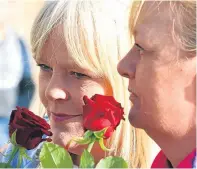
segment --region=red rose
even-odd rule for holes
[[[13,110],[10,117],[9,126],[9,134],[10,138],[11,136],[14,132],[16,129],[16,143],[25,148],[29,150],[32,149],[34,149],[37,145],[43,141],[52,141],[49,139],[44,139],[42,138],[44,134],[48,136],[52,136],[52,132],[48,131],[50,129],[50,125],[42,118],[36,115],[27,109],[25,108],[21,108],[17,107],[17,110]]]
[[[85,104],[83,107],[83,124],[85,129],[93,131],[98,131],[108,127],[107,131],[106,131],[104,136],[105,138],[106,139],[110,137],[116,128],[120,123],[121,119],[124,119],[123,114],[124,116],[123,108],[122,108],[120,103],[119,103],[111,96],[104,96],[96,94],[90,99],[86,96],[83,97],[84,102]]]

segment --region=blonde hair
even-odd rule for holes
[[[182,0],[175,1],[171,0],[166,2],[167,4],[168,2],[172,13],[172,15],[174,15],[172,36],[175,41],[179,43],[181,49],[188,52],[196,52],[196,1],[189,0],[181,1]],[[133,39],[132,35],[140,12],[142,7],[145,2],[144,0],[140,0],[136,1],[133,1],[132,5],[130,9],[129,24],[131,38]],[[160,4],[166,1],[159,1],[159,5]]]
[[[196,1],[182,1],[174,2],[172,1],[170,5],[173,13],[174,13],[175,17],[175,21],[174,26],[175,26],[175,30],[177,30],[177,36],[180,40],[180,44],[182,49],[185,51],[192,52],[196,52]]]
[[[129,48],[129,43],[127,27],[123,19],[127,17],[125,11],[128,8],[116,0],[101,1],[91,0],[66,0],[61,1],[47,2],[37,17],[33,25],[31,36],[32,51],[35,59],[40,56],[40,51],[53,29],[58,25],[63,25],[64,31],[64,36],[68,52],[77,65],[87,68],[99,76],[105,79],[107,87],[110,87],[116,100],[120,102],[124,108],[126,121],[121,123],[108,143],[110,147],[115,149],[112,155],[121,156],[128,161],[130,167],[137,168],[142,167],[147,167],[147,154],[148,148],[147,137],[143,130],[133,128],[127,119],[130,106],[131,106],[128,97],[127,86],[127,82],[118,74],[116,66],[122,55],[125,55]],[[116,13],[118,9],[119,13]]]

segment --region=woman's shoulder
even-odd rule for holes
[[[20,166],[18,167],[23,168],[34,168],[38,167],[39,163],[38,155],[40,150],[42,146],[42,144],[41,144],[34,149],[30,150],[26,150],[26,152],[27,156],[31,158],[31,160],[30,160],[26,158],[22,158],[22,162]],[[4,151],[1,151],[0,160],[1,163],[7,163],[9,159],[10,155],[10,153],[11,153],[13,149],[13,145],[11,143],[7,145],[2,149]],[[17,153],[14,158],[11,162],[10,165],[14,168],[18,168],[17,164],[18,164],[19,157],[19,153]]]

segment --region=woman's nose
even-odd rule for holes
[[[46,98],[52,101],[60,100],[64,100],[66,101],[70,99],[71,97],[71,96],[68,90],[65,85],[65,82],[63,82],[62,78],[58,77],[59,78],[55,77],[52,77],[51,80],[48,85],[45,91],[45,94]]]
[[[118,71],[121,76],[125,77],[130,79],[135,78],[136,67],[137,63],[133,61],[133,59],[131,55],[132,51],[131,53],[131,49],[128,54],[118,63],[117,68]]]

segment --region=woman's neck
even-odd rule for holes
[[[173,166],[173,167],[177,167],[181,161],[185,159],[185,157],[193,151],[196,147],[196,127],[193,127],[191,130],[183,135],[180,136],[179,133],[175,133],[175,132],[165,135],[163,132],[162,134],[158,132],[157,134],[155,133],[147,132],[147,133],[159,146],[162,150]]]

